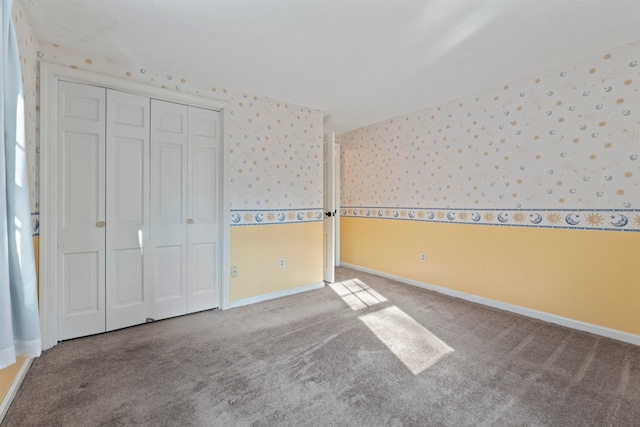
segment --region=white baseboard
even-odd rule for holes
[[[342,262],[342,266],[387,278],[410,285],[426,289],[473,302],[511,312],[578,330],[587,332],[625,342],[640,346],[640,336],[629,333],[592,324],[523,307],[494,300],[434,285],[425,283],[348,263]]]
[[[27,358],[18,373],[13,383],[4,398],[0,404],[0,422],[1,424],[15,396],[27,373],[33,361],[33,358]]]
[[[275,292],[256,296],[234,301],[230,301],[228,308],[234,308],[269,300],[291,295],[297,294],[299,293],[317,289],[324,287],[324,282],[319,282],[311,284],[298,287]]]

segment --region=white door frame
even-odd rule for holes
[[[336,212],[335,217],[335,231],[334,236],[335,254],[335,266],[337,267],[341,266],[340,240],[341,202],[341,143],[334,143],[335,151],[334,178],[334,196]]]
[[[335,213],[337,213],[335,198],[334,168],[335,164],[335,135],[332,131],[323,135],[323,208],[324,212],[323,221],[323,281],[329,283],[333,283],[335,279],[335,246],[336,228]]]
[[[229,309],[230,219],[230,202],[228,180],[229,151],[228,146],[228,128],[230,105],[225,102],[155,87],[144,84],[47,63],[41,61],[40,68],[40,239],[40,315],[42,348],[46,350],[58,344],[58,303],[57,264],[58,248],[57,215],[56,211],[58,170],[57,169],[57,89],[59,80],[88,84],[131,93],[176,103],[181,103],[222,112],[222,150],[220,170],[222,175],[220,179],[222,203],[220,207],[221,227],[220,233],[222,250],[220,275],[221,291],[220,300],[222,309]]]

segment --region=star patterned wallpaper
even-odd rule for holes
[[[30,203],[32,215],[32,231],[34,236],[39,236],[39,198],[37,184],[39,167],[37,154],[38,150],[37,137],[37,112],[38,98],[37,93],[38,41],[32,28],[24,13],[22,5],[19,1],[13,1],[12,14],[19,50],[22,74],[26,129],[28,173],[30,188]]]
[[[322,114],[319,110],[216,86],[208,82],[193,82],[187,75],[153,69],[142,64],[126,63],[114,58],[97,57],[44,42],[40,44],[35,56],[41,60],[74,68],[131,80],[163,88],[226,101],[230,103],[229,144],[229,182],[231,198],[232,225],[250,225],[318,221],[322,219]]]
[[[639,231],[640,225],[640,43],[636,42],[586,59],[581,62],[534,75],[476,95],[379,123],[341,135],[342,153],[342,214],[349,216],[374,216],[379,218],[524,226],[600,229]]]
[[[322,221],[322,114],[316,110],[246,94],[239,94],[230,98],[232,127],[230,135],[230,181],[232,196],[231,225],[251,225],[318,221]]]
[[[580,228],[640,231],[639,197],[640,157],[640,43],[633,43],[567,66],[530,76],[482,93],[353,131],[339,136],[342,146],[342,214],[349,216],[376,216],[380,218],[525,226]],[[28,148],[29,174],[34,234],[38,235],[38,157],[37,62],[41,60],[230,102],[230,178],[232,224],[251,225],[322,220],[322,116],[321,111],[216,86],[210,82],[193,82],[185,75],[109,58],[98,57],[46,43],[39,44],[18,0],[12,6],[23,70]]]

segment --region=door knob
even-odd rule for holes
[[[330,212],[325,212],[325,215],[329,216],[327,217],[335,216],[337,214],[337,210],[332,211],[334,212],[328,211]]]
[[[99,228],[105,227],[106,223],[104,221],[100,221],[96,223],[96,226]]]
[[[187,224],[193,224],[194,222],[194,220],[190,218],[188,219],[187,220]]]

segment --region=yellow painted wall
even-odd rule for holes
[[[452,224],[343,217],[341,221],[341,261],[414,280],[511,304],[630,333],[640,335],[640,271],[637,266],[640,249],[640,233]],[[420,252],[427,253],[427,263],[420,263]]]
[[[231,266],[238,265],[239,277],[230,279],[230,300],[233,301],[307,285],[322,282],[322,222],[317,222],[305,223],[231,227],[230,240],[230,258]],[[279,258],[285,258],[285,268],[279,268]]]
[[[15,380],[19,371],[22,367],[26,359],[18,356],[16,364],[0,370],[0,402],[3,400],[11,386]],[[37,274],[39,278],[39,237],[34,237],[33,240],[36,269]]]
[[[26,359],[22,357],[18,357],[16,363],[4,369],[0,370],[0,403],[5,397],[7,392],[8,392],[16,378],[20,369],[21,369],[26,360]]]

